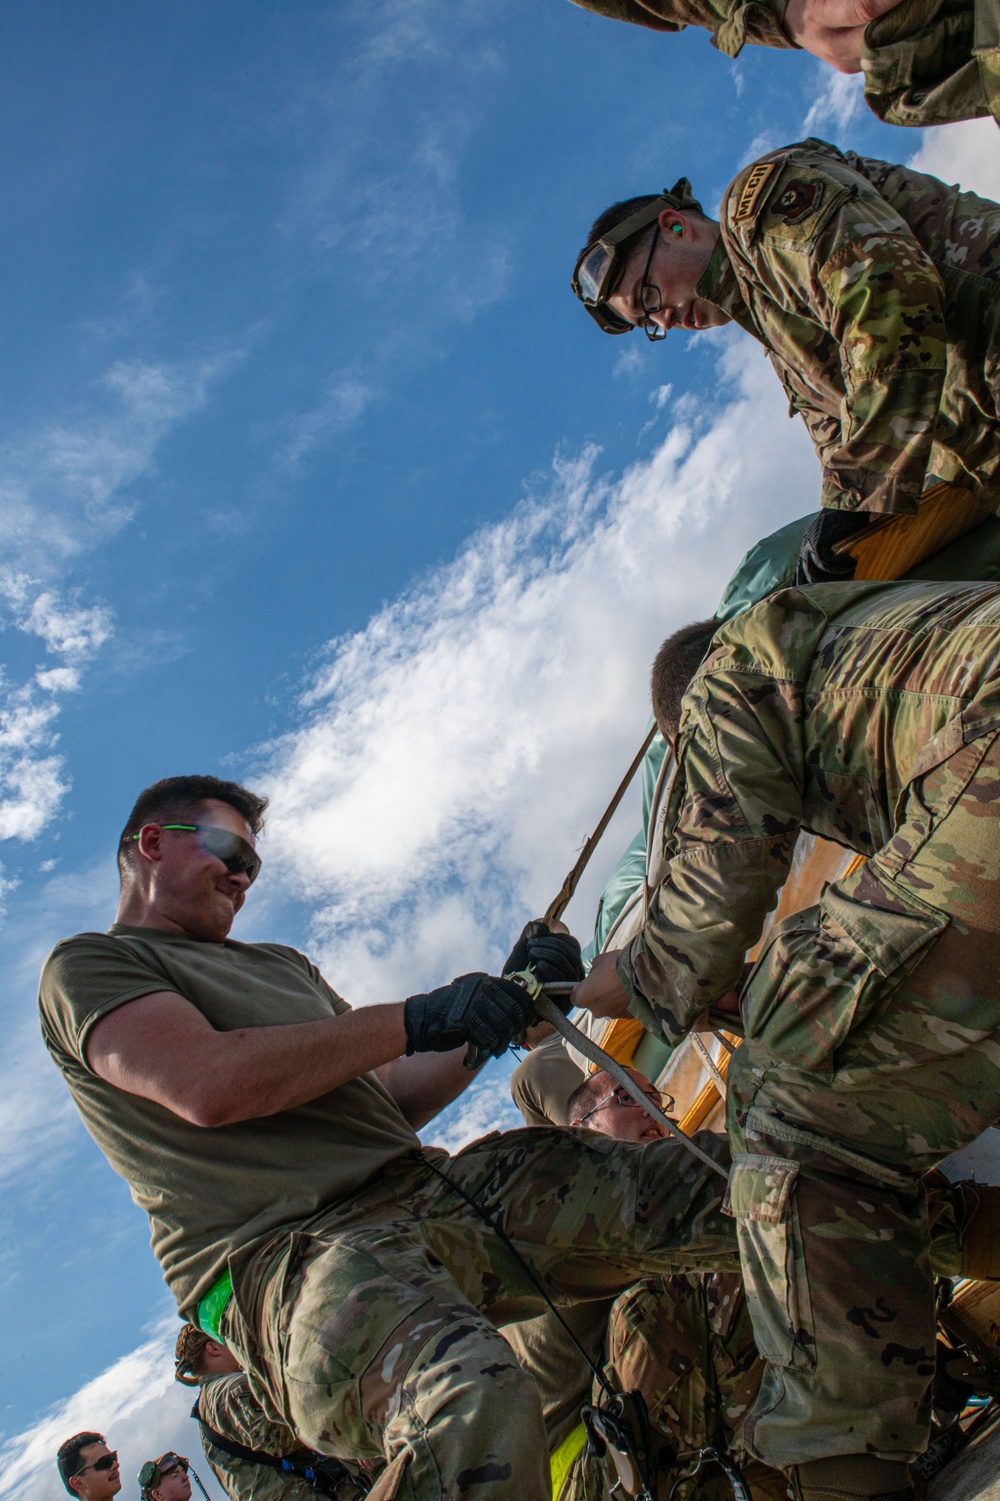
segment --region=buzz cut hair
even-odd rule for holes
[[[77,1495],[68,1482],[80,1471],[80,1454],[83,1448],[96,1444],[107,1444],[104,1435],[96,1432],[83,1431],[74,1435],[62,1443],[57,1452],[57,1464],[65,1489],[72,1495]]]
[[[133,869],[135,846],[134,836],[148,823],[195,823],[207,801],[220,801],[235,809],[245,821],[254,837],[260,833],[268,799],[236,783],[205,775],[190,775],[164,778],[148,787],[137,798],[119,840],[118,853],[119,872],[124,883]]]
[[[644,194],[613,204],[597,217],[588,234],[587,245],[592,245],[630,217],[656,200],[661,194]],[[628,256],[645,240],[651,240],[656,227],[655,223],[649,225],[626,242]]]
[[[653,713],[659,730],[665,737],[675,738],[679,726],[683,698],[707,654],[715,634],[722,623],[715,616],[683,627],[664,641],[655,658],[651,674],[651,693]]]
[[[596,1096],[598,1087],[595,1082],[603,1075],[606,1079],[611,1077],[603,1070],[598,1070],[591,1074],[578,1085],[568,1099],[566,1106],[566,1117],[568,1122],[578,1119],[587,1111],[592,1097]]]

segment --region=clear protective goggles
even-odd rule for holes
[[[630,242],[657,220],[665,208],[700,210],[700,205],[693,197],[689,181],[682,177],[672,190],[666,190],[624,221],[584,248],[577,260],[572,279],[572,290],[605,333],[613,334],[628,333],[636,326],[607,307],[608,299],[613,295],[623,275],[629,256]]]

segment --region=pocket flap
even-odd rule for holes
[[[894,910],[886,906],[871,906],[855,901],[842,890],[842,882],[827,888],[821,904],[823,912],[839,925],[883,977],[890,976],[948,926],[948,916],[906,893],[906,910]],[[903,904],[902,894],[896,889],[892,893]],[[887,894],[887,883],[883,882],[880,894]]]
[[[757,1154],[733,1154],[728,1190],[723,1208],[724,1212],[738,1219],[777,1224],[785,1219],[792,1189],[799,1170],[799,1164],[781,1157]]]

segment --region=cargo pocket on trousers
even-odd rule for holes
[[[283,1308],[285,1390],[295,1430],[308,1446],[363,1459],[382,1453],[381,1441],[364,1416],[360,1380],[380,1355],[385,1386],[405,1377],[407,1366],[402,1341],[398,1350],[389,1345],[395,1330],[431,1299],[429,1293],[396,1276],[365,1251],[347,1244],[325,1244],[306,1266],[294,1299]]]
[[[734,1154],[725,1209],[735,1217],[745,1288],[757,1346],[765,1361],[780,1367],[810,1370],[815,1366],[815,1342],[812,1313],[795,1192],[798,1164],[779,1157],[754,1154]]]
[[[775,927],[747,982],[743,1002],[747,1036],[757,1038],[772,1055],[808,1072],[831,1071],[834,1055],[872,1012],[877,1012],[948,924],[947,916],[887,881],[873,865],[827,888],[819,904],[793,915]]]

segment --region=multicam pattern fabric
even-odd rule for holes
[[[935,1343],[930,1216],[921,1175],[1000,1117],[1000,838],[1000,589],[987,585],[833,584],[779,593],[723,628],[684,705],[671,833],[671,863],[645,932],[620,966],[648,1017],[677,1033],[739,977],[741,960],[784,876],[796,831],[803,826],[872,857],[858,871],[830,885],[819,904],[776,925],[742,993],[747,1038],[729,1072],[730,1194],[757,1343],[768,1367],[744,1432],[753,1455],[778,1469],[821,1456],[867,1452],[902,1461],[921,1453],[928,1439]]]
[[[890,838],[899,795],[935,754],[941,758],[1000,718],[1000,587],[994,584],[844,583],[782,591],[722,626],[684,701],[678,741],[678,770],[670,794],[665,840],[668,865],[640,935],[623,953],[618,972],[632,1000],[632,1012],[677,1043],[703,1010],[741,980],[744,953],[756,941],[789,869],[796,837],[802,829],[870,856]],[[859,939],[884,965],[940,932],[948,919],[905,896],[898,912]],[[800,944],[801,956],[824,979],[830,977],[813,938]],[[842,903],[844,920],[856,928],[848,903]]]
[[[905,0],[866,29],[861,51],[866,103],[880,118],[891,124],[922,127],[993,114],[1000,121],[1000,22],[988,0]],[[763,0],[572,0],[586,10],[660,31],[677,31],[690,24],[710,31],[715,47],[734,58],[746,43],[788,48],[792,44],[779,25],[783,7],[766,4]]]
[[[286,1425],[268,1419],[251,1393],[247,1376],[241,1372],[230,1375],[219,1375],[203,1382],[197,1403],[200,1416],[216,1432],[248,1448],[283,1457],[292,1457],[305,1452]],[[203,1450],[210,1467],[231,1501],[316,1501],[317,1492],[308,1480],[283,1474],[271,1467],[236,1458],[216,1446],[199,1425]]]
[[[886,513],[912,511],[927,484],[940,479],[971,489],[989,510],[1000,509],[1000,206],[903,166],[864,158],[812,139],[749,164],[732,182],[723,201],[720,242],[698,286],[698,294],[719,306],[764,344],[789,399],[790,412],[802,415],[823,466],[823,506]],[[748,181],[761,164],[774,164],[748,214],[740,208]]]
[[[496,1233],[420,1158],[388,1167],[364,1192],[301,1227],[232,1258],[235,1295],[222,1321],[223,1338],[250,1374],[252,1389],[266,1411],[319,1451],[388,1460],[372,1496],[481,1501],[549,1501],[548,1445],[538,1387],[516,1359],[496,1325],[536,1316],[546,1307],[536,1288]],[[733,1221],[721,1213],[721,1180],[671,1141],[636,1146],[591,1133],[546,1127],[487,1138],[454,1158],[433,1154],[448,1176],[494,1215],[558,1304],[617,1295],[643,1275],[705,1267],[733,1271],[737,1262]],[[719,1160],[728,1159],[725,1140],[703,1132],[698,1141]]]

